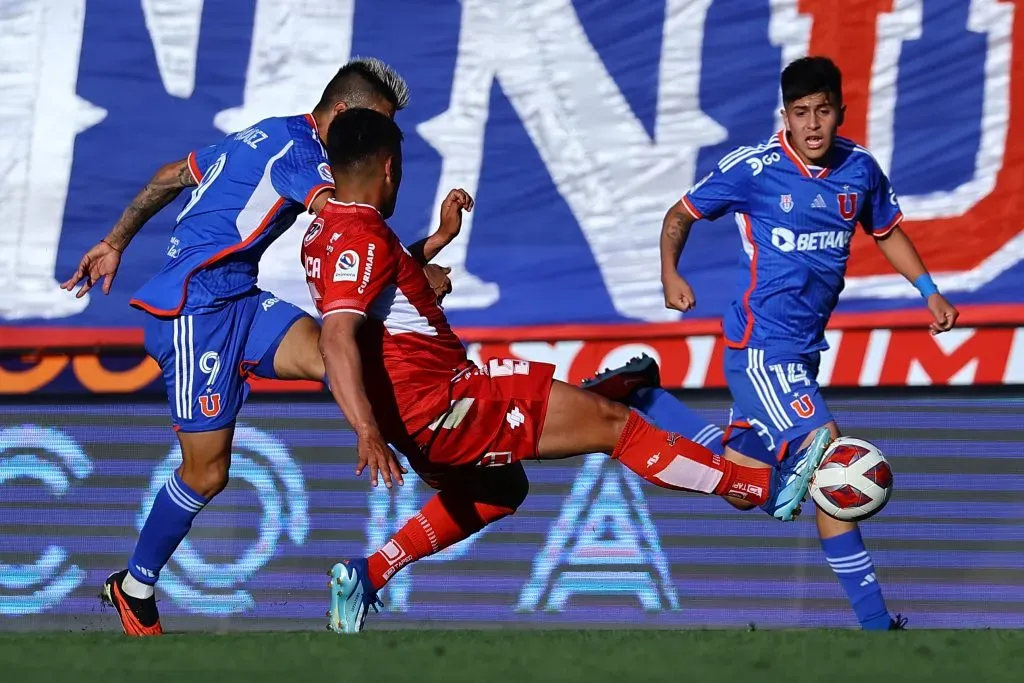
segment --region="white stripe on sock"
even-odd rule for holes
[[[189,511],[197,512],[203,508],[204,504],[195,500],[182,489],[175,480],[174,475],[167,480],[166,487],[169,495],[178,506]]]

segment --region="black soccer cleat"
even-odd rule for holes
[[[620,367],[605,370],[586,380],[581,383],[581,388],[620,403],[627,403],[632,395],[643,387],[660,387],[660,370],[656,360],[643,353],[640,357],[635,357]]]
[[[124,593],[122,586],[124,579],[128,575],[128,570],[124,569],[109,576],[104,583],[102,591],[100,596],[104,603],[111,606],[117,611],[125,635],[140,637],[163,635],[154,595],[144,599],[135,598]]]
[[[908,619],[900,614],[898,614],[893,618],[891,619],[889,629],[887,630],[906,630],[906,626],[908,622]]]

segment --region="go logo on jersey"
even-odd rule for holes
[[[753,176],[757,176],[763,171],[764,167],[780,161],[781,159],[780,155],[776,152],[772,152],[759,158],[755,156],[745,159],[746,163],[751,167]]]

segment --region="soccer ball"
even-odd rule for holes
[[[887,503],[891,495],[893,484],[892,470],[884,454],[874,445],[861,439],[840,436],[831,443],[812,478],[809,489],[812,499],[826,514],[839,520],[856,522],[867,519],[880,511]]]

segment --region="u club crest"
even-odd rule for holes
[[[787,214],[792,211],[794,205],[793,200],[791,194],[780,194],[780,200],[779,204],[781,209]]]

